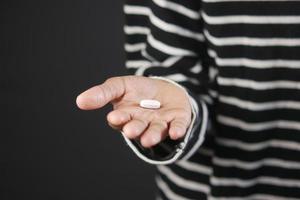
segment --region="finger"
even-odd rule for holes
[[[189,127],[190,120],[186,118],[182,117],[178,117],[176,118],[170,122],[169,135],[171,139],[176,140],[184,136],[186,132],[188,125]]]
[[[82,93],[77,97],[76,102],[79,108],[85,110],[90,110],[100,108],[104,106],[108,103],[122,96],[125,92],[125,87],[124,78],[122,77],[114,77],[106,80],[103,84],[96,86],[93,87]]]
[[[108,123],[113,129],[117,129],[118,130],[122,129],[123,125],[132,119],[129,113],[125,111],[121,110],[114,110],[107,114],[107,119]]]
[[[167,134],[168,125],[166,122],[162,121],[153,121],[155,122],[151,122],[148,128],[142,136],[140,141],[143,146],[147,148],[149,148],[157,144],[161,141],[166,138]]]
[[[112,129],[120,131],[120,129],[121,131],[123,126],[122,125],[116,126],[108,122],[108,124]]]
[[[149,123],[144,120],[140,119],[134,119],[130,121],[123,127],[123,132],[126,137],[130,139],[134,139],[140,136],[146,129]]]

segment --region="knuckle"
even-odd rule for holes
[[[101,103],[102,99],[105,99],[107,94],[106,93],[105,89],[100,85],[97,85],[99,86],[95,86],[98,88],[99,92],[96,96],[96,103],[99,104]]]
[[[137,109],[137,110],[134,116],[135,118],[143,120],[147,122],[150,122],[154,120],[154,117],[152,112],[147,110],[145,111],[141,109]]]
[[[144,127],[147,126],[147,122],[142,119],[137,118],[136,120],[138,123]]]
[[[152,123],[152,127],[153,127],[160,130],[162,129],[166,129],[168,126],[168,124],[164,121],[153,121]]]
[[[107,97],[109,98],[112,98],[114,94],[114,86],[111,84],[107,84],[106,87],[107,91],[106,89],[107,93]]]
[[[99,94],[97,99],[98,103],[102,100],[100,99],[107,99],[109,94],[108,93],[108,89],[106,84],[102,84],[102,85],[97,86],[99,90]]]
[[[177,127],[185,128],[187,123],[186,122],[184,119],[178,119],[176,120],[175,120],[173,124],[175,125],[173,126],[179,126]]]
[[[113,100],[115,99],[126,92],[125,80],[124,78],[120,76],[121,77],[113,77],[109,78],[102,84],[104,87],[107,94],[106,95],[108,99]]]
[[[177,108],[179,109],[175,109],[170,111],[163,114],[163,118],[170,119],[170,121],[177,119],[178,118],[186,119],[184,118],[188,119],[191,118],[191,113],[187,111],[188,110],[181,108]]]
[[[123,127],[123,131],[126,137],[131,138],[129,139],[134,139],[138,137],[141,133],[143,131],[143,127],[140,126],[142,125],[136,122],[138,121],[134,120],[128,123]]]

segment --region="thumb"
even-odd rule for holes
[[[87,90],[79,95],[76,100],[77,106],[81,109],[86,110],[90,110],[100,108],[104,106],[108,103],[124,95],[125,91],[125,87],[124,78],[122,77],[114,77],[106,80],[103,84],[95,86]]]

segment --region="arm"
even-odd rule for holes
[[[152,0],[134,1],[136,0],[127,0],[124,6],[125,20],[125,24],[124,28],[125,34],[126,67],[129,73],[134,75],[150,77],[170,82],[183,89],[187,93],[192,109],[192,120],[184,138],[175,141],[168,138],[157,145],[149,149],[145,148],[136,141],[124,137],[127,143],[139,157],[148,162],[154,164],[169,164],[182,159],[188,159],[200,146],[204,139],[208,123],[208,114],[207,103],[202,99],[207,99],[208,69],[206,50],[206,46],[202,32],[202,21],[200,16],[201,2],[197,0],[182,1]]]

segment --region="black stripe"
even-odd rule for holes
[[[299,38],[300,36],[300,24],[221,24],[211,25],[205,24],[204,26],[211,34],[212,32],[215,37],[240,37],[273,38]]]
[[[128,26],[135,26],[148,27],[149,23],[149,17],[146,15],[134,15],[128,14],[127,16],[126,14],[125,20],[125,24]]]
[[[236,15],[247,15],[270,16],[274,16],[295,15],[299,15],[299,11],[300,3],[296,1],[273,2],[263,1],[252,1],[254,2],[246,1],[244,2],[242,1],[238,2],[208,3],[203,3],[203,8],[207,14],[213,16]]]
[[[219,74],[221,77],[236,78],[249,80],[260,81],[269,81],[284,80],[295,81],[299,81],[300,73],[300,69],[293,69],[293,70],[285,68],[277,68],[259,69],[235,66],[236,67],[223,67],[219,70]]]
[[[299,57],[300,47],[300,46],[296,47],[270,46],[266,46],[262,47],[258,46],[247,46],[243,45],[225,46],[217,47],[211,43],[210,44],[211,49],[215,50],[218,56],[218,58],[224,59],[229,58],[245,58],[252,59],[260,61],[268,60],[272,59],[273,60],[281,59],[286,60],[300,61]]]
[[[297,198],[300,196],[300,192],[299,188],[295,188],[279,187],[268,185],[258,184],[251,187],[243,188],[239,187],[227,186],[213,186],[214,188],[212,191],[212,195],[215,197],[243,197],[247,198],[246,197],[251,195],[260,194],[271,195],[275,195],[283,197]]]
[[[265,176],[279,178],[287,179],[291,179],[295,180],[300,179],[300,170],[291,169],[287,170],[283,168],[274,167],[268,166],[263,166],[257,169],[252,170],[248,170],[235,167],[224,167],[218,166],[216,170],[214,171],[214,175],[218,177],[245,179],[252,179],[257,178],[261,173]]]
[[[300,142],[300,136],[299,131],[295,130],[292,130],[288,129],[284,130],[277,128],[278,129],[275,128],[267,130],[259,131],[256,132],[243,130],[239,128],[235,127],[227,126],[219,123],[216,127],[217,131],[217,134],[221,137],[232,139],[234,139],[248,143],[250,143],[263,142],[268,140],[275,139],[289,141]]]
[[[222,95],[235,97],[240,99],[243,100],[260,103],[268,102],[273,101],[287,101],[291,100],[296,101],[300,101],[300,90],[294,89],[278,89],[260,90],[248,89],[248,88],[232,86],[219,86],[219,90],[222,91]],[[299,112],[299,109],[294,111]]]
[[[218,157],[225,159],[235,159],[246,162],[251,162],[260,161],[265,158],[270,159],[279,159],[294,162],[298,162],[300,166],[300,162],[299,151],[292,151],[284,149],[275,148],[271,148],[271,147],[257,151],[245,151],[238,148],[231,148],[226,146],[218,145],[217,149],[219,150],[214,154]],[[300,172],[300,167],[299,168],[298,173]],[[281,167],[277,167],[282,169],[284,169]]]
[[[145,43],[146,37],[146,35],[140,34],[135,34],[133,35],[127,35],[126,37],[128,45],[129,44],[133,44],[131,45],[135,44],[140,43]]]

